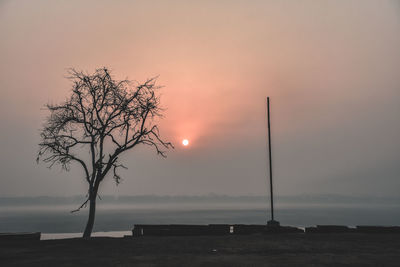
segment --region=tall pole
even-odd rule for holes
[[[270,119],[270,101],[268,96],[267,98],[267,105],[268,123],[268,137],[269,155],[269,168],[270,186],[270,196],[271,214],[271,221],[274,221],[274,214],[273,195],[273,191],[272,172],[272,153],[271,144]]]

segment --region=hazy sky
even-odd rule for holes
[[[112,69],[115,77],[141,81],[159,74],[159,84],[165,86],[162,90],[162,105],[167,108],[160,127],[162,135],[176,145],[176,149],[169,152],[167,159],[159,158],[149,147],[139,147],[126,153],[123,160],[130,169],[122,172],[125,181],[116,188],[110,178],[101,187],[102,194],[246,194],[259,195],[268,193],[265,115],[265,97],[271,96],[272,116],[273,162],[277,194],[343,194],[400,195],[400,5],[397,1],[130,1],[0,1],[0,122],[0,196],[23,195],[68,195],[83,194],[87,191],[79,166],[67,173],[56,168],[51,170],[35,162],[40,129],[46,115],[43,104],[61,102],[67,97],[71,88],[65,77],[67,68],[73,67],[91,72],[102,65]],[[187,137],[192,144],[184,149],[180,141]]]

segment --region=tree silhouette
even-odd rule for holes
[[[89,215],[83,237],[90,238],[95,220],[96,200],[100,183],[104,180],[108,173],[112,173],[116,184],[120,184],[121,178],[117,172],[119,168],[127,168],[119,162],[119,156],[123,153],[140,144],[152,146],[160,156],[166,157],[164,149],[173,148],[172,143],[161,140],[158,127],[155,123],[155,119],[161,116],[160,100],[155,91],[160,87],[156,85],[156,79],[152,78],[141,84],[126,80],[118,81],[114,79],[106,68],[98,69],[92,75],[73,69],[69,71],[69,79],[74,83],[71,95],[66,101],[58,105],[47,104],[50,115],[46,120],[42,130],[37,161],[41,160],[51,167],[58,164],[65,170],[69,170],[70,164],[74,162],[80,165],[84,171],[84,178],[88,184],[88,190],[87,199],[75,212],[89,204]]]

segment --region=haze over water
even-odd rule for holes
[[[110,176],[100,187],[101,195],[123,196],[152,195],[206,195],[210,193],[238,196],[268,196],[265,106],[266,95],[271,97],[272,140],[275,196],[324,195],[335,194],[368,198],[399,196],[400,179],[400,104],[400,5],[398,1],[178,1],[44,1],[0,1],[0,123],[0,196],[85,196],[87,188],[79,166],[74,165],[68,173],[35,162],[40,129],[47,114],[42,108],[44,104],[61,102],[70,94],[71,84],[65,77],[70,66],[90,73],[102,66],[110,68],[115,78],[141,81],[159,75],[165,117],[159,122],[162,137],[176,145],[165,160],[147,147],[139,147],[125,154],[122,159],[128,170],[121,170],[122,183],[116,187]],[[134,223],[265,223],[268,219],[268,203],[255,202],[243,207],[235,202],[222,205],[176,204],[162,208],[152,202],[146,205],[99,207],[94,231],[129,230]],[[321,223],[354,224],[400,224],[396,203],[384,203],[377,206],[336,199],[333,203],[316,202],[314,206],[295,206],[294,202],[277,210],[281,223],[302,226]],[[49,209],[10,209],[2,206],[0,231],[81,232],[83,227],[87,210],[71,215],[67,207],[53,206]],[[189,139],[187,148],[181,145],[183,139]]]
[[[208,196],[187,197],[183,196],[171,197],[162,197],[150,196],[115,198],[106,196],[98,205],[97,216],[94,231],[103,236],[117,236],[130,235],[134,224],[264,224],[270,219],[268,198],[262,197],[233,197],[212,195]],[[289,225],[301,227],[313,226],[319,224],[336,224],[353,226],[360,225],[383,225],[388,226],[400,224],[400,206],[399,198],[346,198],[342,196],[298,196],[277,199],[275,216],[284,225]],[[80,202],[80,197],[73,198],[36,198],[12,200],[2,199],[0,203],[0,232],[41,231],[44,239],[52,238],[79,237],[87,217],[87,211],[83,210],[77,213],[70,213]]]

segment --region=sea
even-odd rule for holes
[[[214,197],[196,198],[165,198],[159,197],[155,200],[150,197],[139,199],[135,198],[109,201],[98,201],[93,236],[121,237],[132,234],[132,230],[135,224],[265,224],[271,218],[270,205],[266,199],[262,197],[245,198],[241,197]],[[321,225],[345,225],[349,226],[366,225],[376,225],[387,226],[400,225],[400,204],[397,199],[388,201],[346,201],[339,203],[335,201],[319,201],[315,199],[305,202],[304,198],[300,201],[276,201],[275,209],[275,218],[283,225],[302,227]],[[88,216],[88,208],[84,208],[77,212],[70,213],[79,206],[77,201],[55,201],[50,198],[39,201],[31,198],[16,201],[12,198],[0,198],[0,233],[15,232],[42,232],[42,239],[76,238],[81,236]]]

